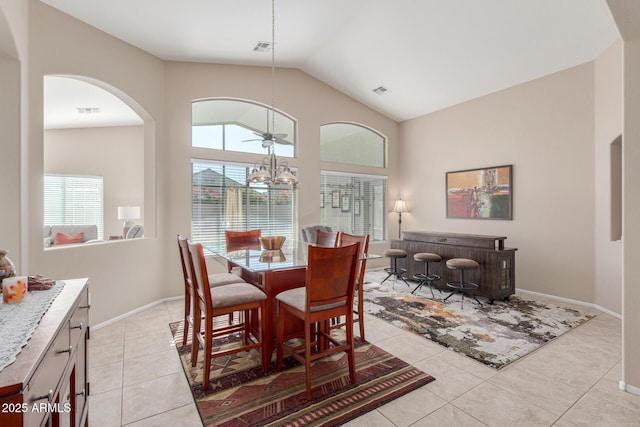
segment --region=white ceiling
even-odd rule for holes
[[[603,0],[276,0],[275,15],[276,66],[298,68],[397,121],[403,121],[541,77],[594,59],[616,40],[618,35]],[[206,62],[271,66],[271,52],[258,53],[252,50],[258,41],[272,41],[271,0],[41,0],[46,3],[165,60]],[[390,89],[385,95],[376,95],[372,90],[380,86]]]
[[[109,92],[93,84],[73,78],[57,76],[46,76],[44,80],[44,129],[77,128],[108,126],[118,126],[139,125],[143,123],[142,119],[128,106],[121,100]]]

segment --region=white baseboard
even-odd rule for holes
[[[169,301],[177,300],[183,298],[183,296],[175,296],[177,297],[172,297],[161,299],[146,305],[137,308],[131,311],[118,316],[101,323],[91,326],[91,329],[96,330],[114,323],[146,310],[159,304]]]
[[[625,383],[626,382],[620,381],[619,384],[619,388],[624,391],[628,392],[632,394],[640,396],[640,387],[633,386]]]
[[[621,315],[598,305],[577,300],[531,291],[517,288],[516,291],[524,294],[528,294],[563,302],[596,309],[619,319],[623,319]],[[182,296],[175,296],[177,297],[172,297],[161,299],[116,317],[91,327],[95,330],[99,329],[143,311],[154,306],[167,301],[171,301],[183,298]],[[383,272],[384,271],[382,267],[379,268],[367,269],[367,271],[378,272],[378,271]]]

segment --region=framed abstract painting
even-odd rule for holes
[[[512,211],[513,182],[512,165],[499,166],[448,172],[446,174],[446,218],[483,219],[492,219],[511,220],[513,216]]]

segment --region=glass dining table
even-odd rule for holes
[[[267,296],[265,311],[261,316],[259,323],[251,325],[256,329],[261,328],[267,354],[271,354],[276,347],[277,321],[277,311],[276,294],[291,289],[305,286],[306,280],[306,269],[309,243],[294,241],[286,241],[280,250],[264,250],[258,245],[234,249],[228,252],[226,247],[204,246],[207,250],[225,259],[228,263],[229,270],[238,274],[247,282],[253,284],[262,290]],[[285,326],[285,335],[303,330],[304,324],[296,318]],[[367,254],[362,259],[365,264],[367,260],[380,258],[380,255]]]
[[[254,273],[260,273],[270,271],[282,270],[295,268],[306,267],[308,250],[308,244],[301,242],[295,242],[285,241],[281,249],[277,250],[264,250],[258,245],[252,245],[233,249],[229,251],[225,248],[205,247],[209,250],[217,255],[222,257],[230,263]]]

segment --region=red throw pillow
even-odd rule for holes
[[[54,237],[53,246],[78,243],[82,243],[84,237],[84,233],[82,232],[72,235],[60,232],[57,232]]]

